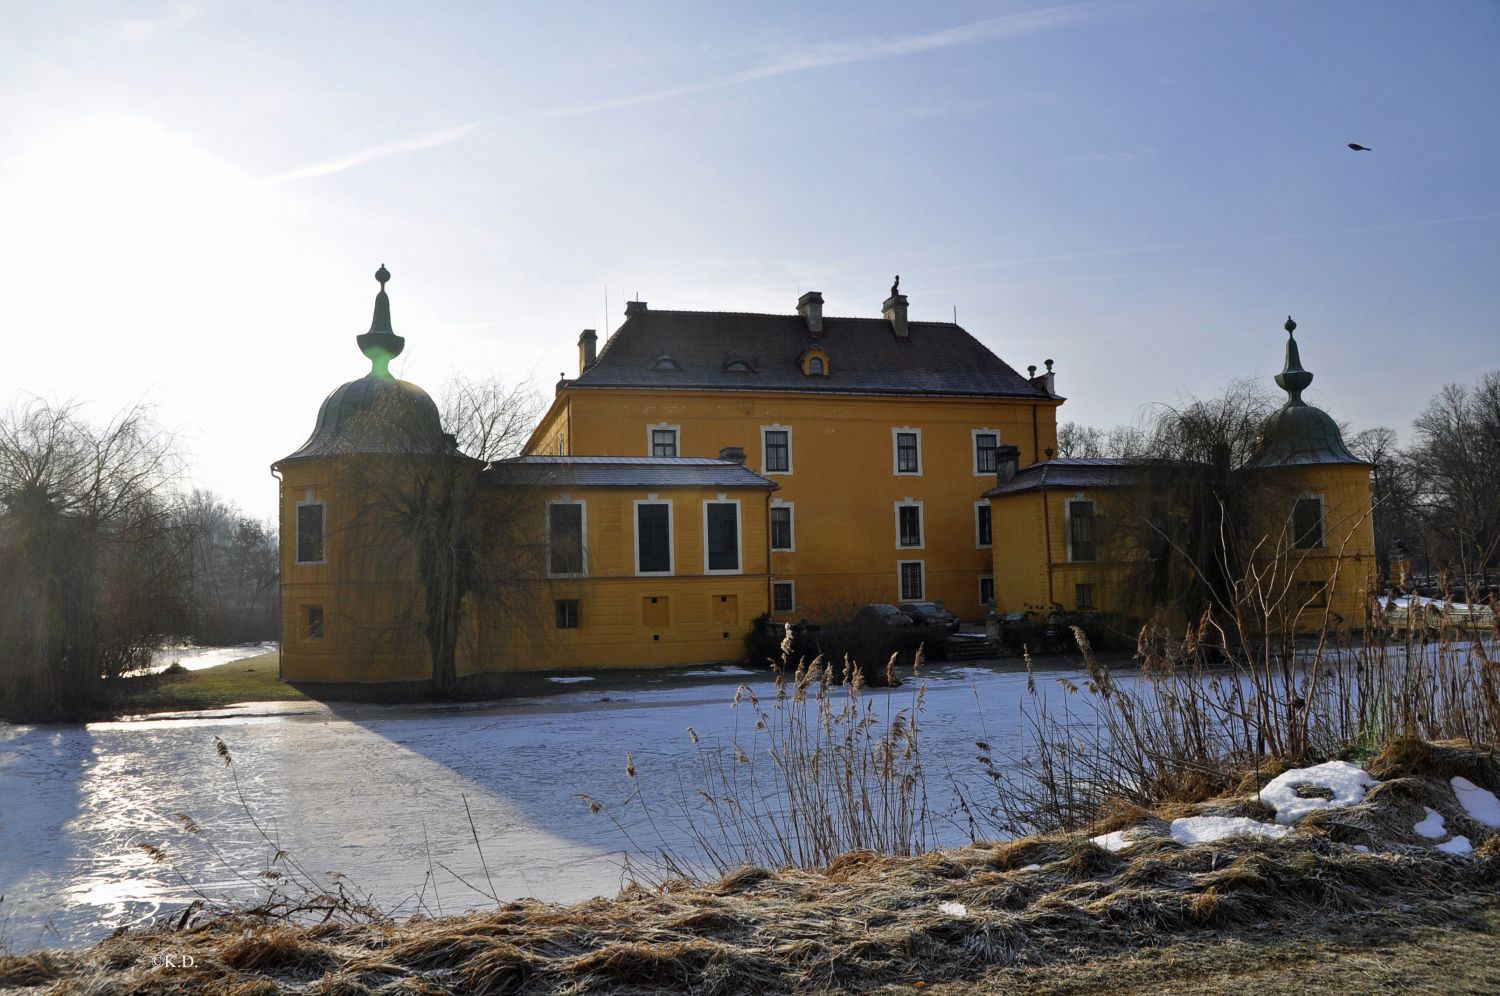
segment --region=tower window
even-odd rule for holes
[[[1293,546],[1299,549],[1313,549],[1325,547],[1323,502],[1321,497],[1311,496],[1297,499],[1293,509]]]
[[[324,530],[325,506],[323,502],[307,502],[298,504],[296,508],[296,555],[298,564],[313,564],[325,562]]]

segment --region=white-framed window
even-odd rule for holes
[[[1066,500],[1065,511],[1068,562],[1093,562],[1099,560],[1096,514],[1096,504],[1094,500],[1080,496]]]
[[[975,501],[976,548],[989,548],[993,546],[992,507],[988,500]]]
[[[703,502],[704,528],[704,568],[706,574],[742,574],[740,518],[740,501],[736,499],[722,499]]]
[[[789,425],[765,425],[761,427],[762,456],[761,465],[765,475],[790,475],[792,471],[792,429]]]
[[[772,611],[776,613],[789,613],[795,611],[795,585],[793,581],[773,581],[771,586],[772,592]]]
[[[564,498],[547,502],[548,574],[553,577],[576,577],[586,575],[586,507],[583,501]]]
[[[982,605],[995,605],[995,599],[994,580],[992,576],[981,576],[979,579],[979,600]]]
[[[325,529],[326,504],[322,501],[309,499],[296,503],[296,544],[295,549],[296,565],[322,564],[326,562]]]
[[[676,457],[681,455],[680,444],[680,426],[666,423],[647,425],[647,455],[654,457]]]
[[[912,427],[892,428],[893,456],[893,473],[897,475],[914,476],[922,476],[921,429]]]
[[[634,500],[635,537],[634,542],[636,575],[672,575],[675,568],[671,500],[650,498]]]
[[[794,503],[773,500],[770,510],[770,532],[771,550],[778,552],[795,552]]]
[[[910,498],[895,502],[896,547],[900,549],[925,549],[925,540],[923,518],[923,503]]]
[[[1292,523],[1292,531],[1293,547],[1297,549],[1318,549],[1326,546],[1324,501],[1322,495],[1308,494],[1297,498],[1293,506]]]
[[[925,561],[898,561],[898,583],[899,601],[908,601],[921,600],[925,599]]]
[[[997,469],[997,451],[1000,440],[1000,433],[998,429],[987,428],[971,430],[973,445],[973,472],[975,476],[993,475]]]

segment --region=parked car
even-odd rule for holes
[[[860,607],[855,614],[855,620],[862,622],[877,622],[894,627],[906,627],[913,626],[914,622],[910,615],[895,605],[886,603],[870,603]]]
[[[939,604],[929,601],[902,602],[897,609],[909,616],[914,624],[924,626],[935,626],[947,629],[950,632],[958,632],[961,623],[954,614]]]

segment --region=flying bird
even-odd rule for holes
[[[1348,143],[1348,148],[1355,151],[1372,151],[1370,148],[1357,143]]]

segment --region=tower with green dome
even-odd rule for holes
[[[1375,571],[1375,549],[1373,536],[1371,465],[1350,453],[1332,416],[1303,400],[1303,393],[1313,381],[1313,373],[1303,367],[1295,334],[1297,323],[1289,316],[1283,328],[1288,333],[1284,367],[1274,380],[1289,396],[1285,404],[1265,421],[1254,453],[1243,472],[1260,476],[1268,486],[1264,493],[1277,496],[1257,511],[1266,535],[1265,550],[1285,559],[1289,581],[1287,601],[1297,612],[1298,629],[1316,628],[1327,613],[1354,625],[1362,625]]]

